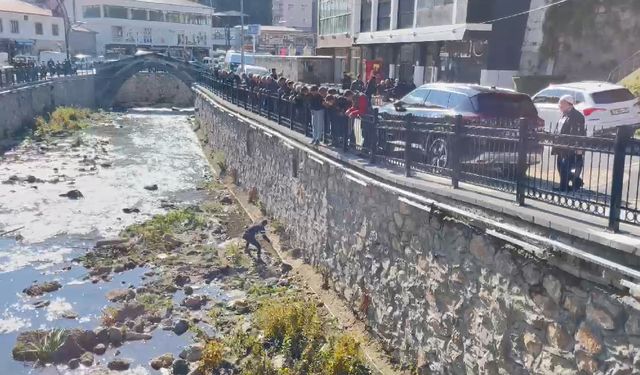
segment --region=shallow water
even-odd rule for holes
[[[23,181],[12,184],[0,184],[0,233],[14,229],[23,228],[0,239],[0,370],[0,374],[85,374],[87,369],[68,371],[63,368],[34,369],[12,360],[11,350],[20,331],[41,328],[64,328],[81,327],[91,329],[96,328],[102,310],[108,303],[104,295],[107,291],[139,284],[147,269],[140,268],[115,275],[109,283],[92,284],[84,279],[87,270],[71,261],[94,246],[97,240],[114,237],[125,227],[165,211],[162,207],[166,202],[199,202],[204,196],[195,188],[207,180],[209,167],[195,135],[190,128],[188,114],[153,110],[137,110],[117,115],[111,124],[92,127],[81,135],[82,145],[72,149],[61,146],[75,141],[76,135],[43,152],[36,147],[19,147],[0,157],[0,181],[5,181],[16,175],[20,180],[32,175],[43,182],[30,183]],[[178,353],[179,348],[191,342],[190,333],[178,337],[171,332],[157,330],[149,343],[137,342],[127,343],[120,348],[120,357],[135,360],[131,370],[122,374],[149,374],[148,363],[151,358],[166,352]],[[27,297],[21,291],[35,281],[41,281],[58,280],[63,286],[60,290],[38,298]],[[80,190],[85,199],[73,200],[58,196],[72,189]],[[49,306],[37,310],[32,304],[40,299],[50,301]],[[115,355],[111,349],[105,356],[96,356],[96,360],[105,363]],[[76,320],[64,318],[61,314],[70,310],[79,316]],[[140,214],[124,214],[122,208],[139,208]],[[158,184],[158,191],[147,191],[144,186]]]

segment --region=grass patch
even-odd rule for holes
[[[101,325],[105,327],[112,327],[116,324],[117,320],[117,309],[113,307],[109,306],[110,307],[107,307],[102,310],[101,321]]]
[[[195,212],[191,209],[178,210],[172,211],[164,215],[157,215],[147,222],[129,227],[126,232],[131,235],[136,235],[140,237],[146,245],[154,248],[158,248],[162,247],[165,237],[172,234],[204,227],[206,225],[206,221],[204,217]]]
[[[171,299],[165,297],[157,294],[147,293],[136,296],[136,301],[140,303],[145,307],[145,311],[154,312],[162,312],[172,306],[172,302]]]
[[[53,360],[53,354],[59,350],[65,343],[67,336],[67,331],[60,329],[52,329],[46,333],[46,335],[40,340],[34,343],[30,343],[28,352],[32,353],[37,360],[38,363],[42,364],[51,363]]]
[[[212,158],[214,165],[219,169],[220,173],[224,173],[228,170],[228,166],[226,160],[225,154],[223,152],[219,151],[213,153]]]
[[[284,233],[285,229],[284,224],[278,220],[277,219],[273,219],[270,223],[270,227],[271,227],[273,232],[278,235],[282,235]]]
[[[202,357],[199,364],[199,368],[202,372],[207,373],[211,373],[220,367],[223,361],[225,350],[224,342],[216,340],[212,340],[207,342],[202,353]]]
[[[36,138],[45,138],[51,136],[59,136],[81,130],[89,126],[89,119],[91,114],[91,110],[72,107],[59,107],[45,117],[40,116],[35,119],[35,130],[34,134]]]

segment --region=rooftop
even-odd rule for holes
[[[47,16],[52,16],[51,10],[42,8],[24,1],[16,0],[0,0],[0,11],[9,12]]]

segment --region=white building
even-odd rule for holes
[[[122,55],[132,55],[139,48],[168,53],[176,57],[197,58],[208,55],[213,43],[213,30],[211,23],[213,8],[186,0],[75,0],[75,13],[77,22],[98,33],[96,42],[98,54],[107,56]]]
[[[314,0],[273,0],[272,5],[272,18],[274,26],[280,26],[303,29],[306,30],[312,30],[314,22],[313,7]]]
[[[62,18],[53,17],[51,11],[19,0],[0,0],[0,52],[8,52],[11,57],[20,54],[37,56],[40,51],[50,50],[57,51],[65,51],[64,22]]]

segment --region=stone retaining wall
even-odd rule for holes
[[[640,370],[640,303],[634,298],[574,277],[535,258],[513,245],[493,239],[471,223],[460,222],[441,212],[422,209],[406,203],[394,190],[382,184],[368,184],[351,176],[347,170],[311,155],[293,139],[286,142],[223,112],[207,97],[198,94],[196,101],[198,117],[208,136],[208,147],[224,154],[228,169],[237,173],[239,185],[248,190],[255,188],[268,213],[283,223],[294,247],[299,249],[306,260],[328,275],[334,288],[368,322],[372,331],[403,366],[417,368],[420,374],[478,373],[489,374],[563,374],[588,373],[627,374]]]
[[[47,82],[9,91],[0,91],[0,140],[8,138],[32,126],[36,117],[52,110],[59,106],[74,106],[88,108],[95,107],[94,76],[84,76],[82,77],[72,77],[60,78]]]

